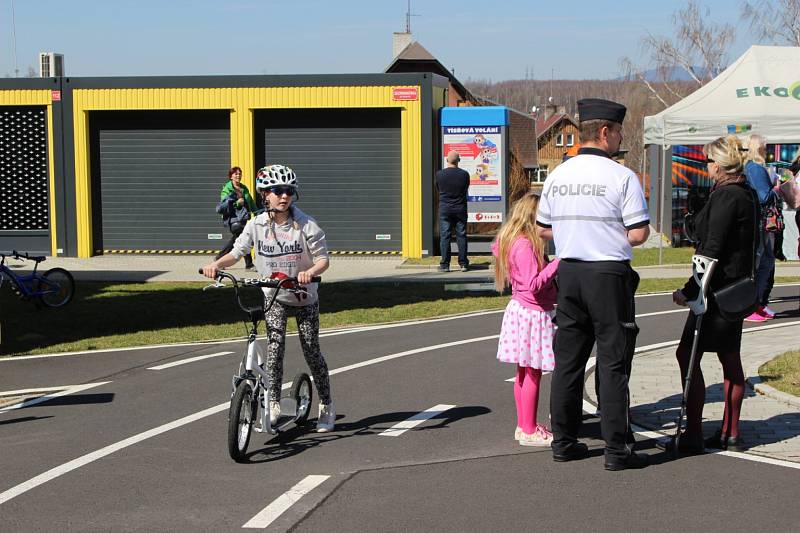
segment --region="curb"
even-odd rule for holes
[[[761,378],[760,377],[748,378],[745,380],[753,389],[757,393],[800,409],[800,398],[795,396],[778,390],[761,382]]]
[[[800,397],[795,396],[778,390],[764,383],[758,372],[758,368],[764,364],[782,353],[774,353],[768,360],[753,365],[747,369],[746,374],[751,377],[746,377],[746,384],[758,394],[792,406],[800,409]]]

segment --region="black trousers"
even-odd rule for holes
[[[244,227],[241,227],[237,232],[233,232],[230,238],[226,244],[222,249],[214,258],[217,259],[231,252],[235,243],[236,239],[240,236],[243,231]],[[246,268],[253,267],[253,262],[252,257],[249,253],[244,256]]]
[[[629,404],[628,380],[636,336],[634,293],[639,278],[628,263],[610,261],[588,262],[561,260],[558,271],[558,304],[556,314],[557,329],[554,347],[556,364],[551,386],[551,410],[554,453],[566,452],[576,442],[581,421],[585,368],[593,346],[597,342],[597,369],[599,385],[598,395],[601,399],[601,431],[606,444],[606,455],[610,457],[623,457],[630,453],[626,443],[629,426],[628,410]]]

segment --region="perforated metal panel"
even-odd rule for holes
[[[46,115],[44,107],[29,107],[25,108],[0,108],[0,230],[49,230],[47,148]]]

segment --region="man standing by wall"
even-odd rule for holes
[[[470,179],[469,175],[465,170],[458,168],[460,157],[457,151],[450,151],[447,155],[447,168],[441,170],[436,173],[436,183],[439,194],[439,227],[441,260],[439,267],[439,272],[448,272],[451,258],[451,231],[455,229],[458,251],[458,263],[462,272],[468,271],[469,265],[468,259],[466,227],[467,223],[467,195]]]
[[[561,462],[585,458],[588,454],[588,447],[576,439],[581,418],[585,367],[593,345],[597,343],[597,371],[599,375],[599,396],[602,400],[601,430],[605,443],[605,469],[616,470],[645,467],[649,456],[635,453],[627,446],[630,362],[638,329],[635,323],[634,292],[639,278],[630,266],[632,247],[644,243],[649,235],[649,216],[643,192],[635,173],[610,159],[618,151],[622,141],[622,124],[626,111],[624,106],[607,100],[585,99],[578,101],[582,147],[576,156],[558,166],[546,179],[537,217],[540,236],[555,240],[556,253],[561,260],[558,271],[559,292],[556,321],[558,325],[554,347],[556,364],[551,387],[551,411],[554,440],[552,445],[554,460]]]

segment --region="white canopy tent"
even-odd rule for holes
[[[644,117],[644,143],[664,146],[702,144],[729,133],[742,134],[753,132],[764,135],[770,144],[793,143],[800,141],[800,47],[754,46],[714,79],[684,99],[654,116]]]
[[[752,46],[739,58],[710,82],[679,102],[657,114],[644,118],[644,145],[659,145],[662,153],[673,145],[693,145],[704,144],[727,134],[745,135],[749,133],[763,134],[769,144],[800,144],[800,47],[764,46]],[[658,186],[660,228],[665,228],[664,214],[673,211],[663,205],[667,197],[672,198],[671,190],[666,187],[666,180],[671,178],[668,158],[661,155],[657,163],[661,176]],[[797,259],[797,243],[798,230],[794,223],[794,212],[787,213],[784,252],[789,259]]]

